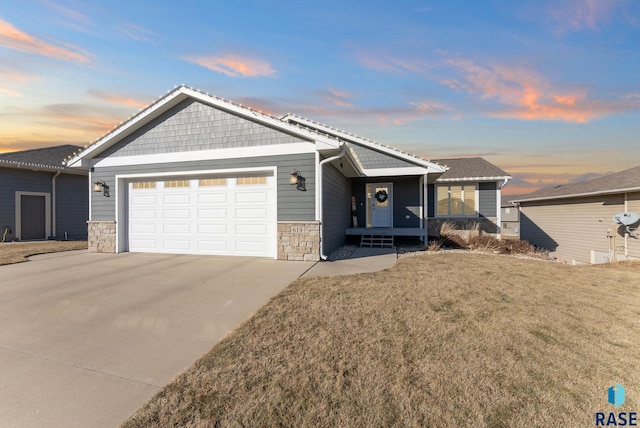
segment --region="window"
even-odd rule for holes
[[[255,185],[266,184],[266,176],[254,176],[250,177],[238,177],[237,180],[237,184],[240,185]]]
[[[152,181],[148,182],[136,182],[132,183],[132,189],[155,189],[156,187],[156,182]]]
[[[226,179],[224,178],[212,178],[208,179],[200,179],[199,182],[199,186],[202,187],[226,186]]]
[[[186,188],[190,187],[190,181],[188,180],[171,180],[169,181],[165,181],[164,183],[164,187],[167,188]]]
[[[437,206],[437,216],[472,216],[476,215],[476,185],[439,185],[436,190]]]

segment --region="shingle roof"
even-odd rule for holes
[[[574,183],[547,188],[544,188],[526,195],[523,195],[515,202],[537,200],[554,199],[610,193],[616,193],[633,190],[640,190],[640,166],[630,169],[578,183]]]
[[[468,180],[491,179],[510,179],[511,177],[508,173],[491,163],[480,157],[472,158],[439,159],[434,161],[439,164],[448,166],[450,168],[436,180],[438,181],[455,181]]]
[[[63,160],[70,155],[82,147],[71,145],[61,145],[52,147],[13,152],[0,154],[0,165],[17,166],[24,166],[33,168],[58,169],[64,169]]]

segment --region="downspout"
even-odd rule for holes
[[[52,217],[51,221],[52,229],[52,235],[55,239],[57,236],[57,224],[56,217],[57,219],[56,205],[56,179],[61,173],[60,169],[52,176]]]
[[[339,147],[342,147],[341,151],[338,155],[325,159],[319,163],[319,170],[318,174],[317,185],[319,197],[318,202],[319,207],[318,214],[319,212],[320,232],[320,258],[326,261],[327,257],[324,253],[324,247],[323,230],[324,226],[323,217],[323,173],[323,165],[329,162],[342,158],[346,153],[346,145],[342,142]]]

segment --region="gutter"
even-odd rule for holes
[[[345,156],[346,152],[346,144],[342,143],[340,145],[341,149],[342,148],[340,153],[332,157],[325,159],[319,163],[319,168],[317,180],[317,189],[319,196],[318,200],[319,204],[319,210],[318,208],[320,227],[320,258],[326,261],[327,257],[324,253],[324,247],[323,230],[324,226],[323,217],[323,172],[323,168],[322,168],[325,164],[341,158]]]

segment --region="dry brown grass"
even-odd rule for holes
[[[12,242],[6,243],[0,243],[0,265],[5,265],[27,261],[26,257],[34,255],[57,252],[83,249],[87,249],[87,241],[43,241],[41,242],[24,242],[16,243]]]
[[[611,266],[573,266],[485,254],[425,253],[400,259],[396,267],[380,273],[341,277],[300,279],[291,285],[162,391],[125,423],[125,427],[172,426],[374,426],[473,426],[482,427],[593,426],[594,412],[615,410],[606,401],[606,388],[617,381],[627,389],[627,402],[619,411],[640,411],[640,263]]]

